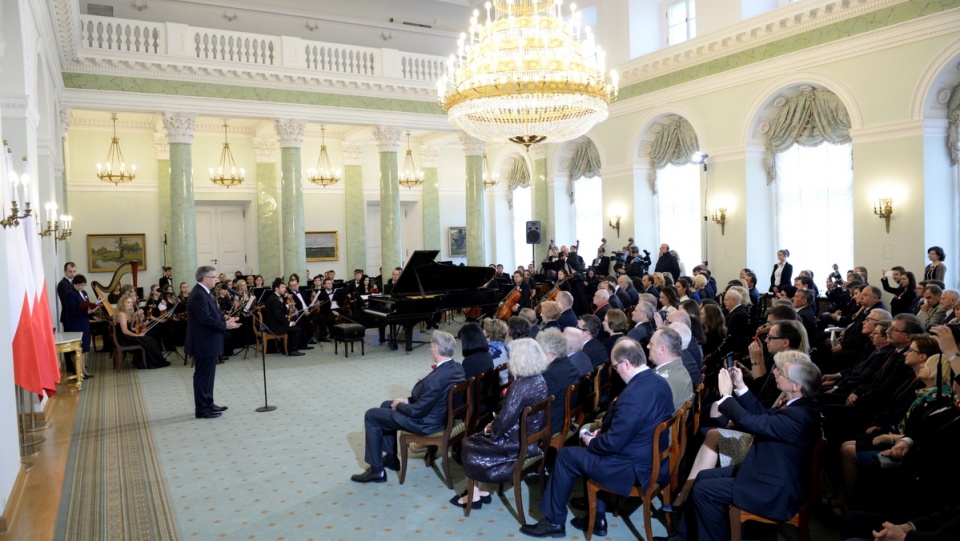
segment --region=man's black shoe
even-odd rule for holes
[[[547,518],[543,518],[536,525],[525,525],[520,527],[520,532],[526,535],[539,538],[548,537],[558,538],[565,537],[565,526],[562,524],[552,524]]]
[[[209,412],[201,414],[197,414],[196,416],[197,418],[208,419],[212,419],[220,417],[222,413],[218,411],[209,411]]]
[[[384,468],[389,469],[393,471],[400,471],[400,463],[399,459],[395,456],[386,456],[383,460],[383,464]]]
[[[214,412],[222,412],[228,410],[228,406],[220,406],[215,405],[211,406],[210,410]]]
[[[224,362],[229,359],[229,356],[225,355],[221,355],[217,358],[220,362]]]
[[[575,497],[570,500],[570,505],[573,509],[583,511],[588,511],[588,499],[585,497]]]
[[[303,356],[306,354],[304,353],[299,351],[289,352],[288,356]]]
[[[384,471],[376,472],[371,468],[365,471],[364,473],[351,476],[352,481],[360,483],[371,483],[369,482],[379,483],[386,482],[386,475]]]
[[[686,538],[682,536],[679,532],[675,532],[668,536],[656,536],[652,539],[655,541],[686,541]]]
[[[315,349],[314,347],[310,346],[300,348],[303,350],[311,350]]]
[[[316,339],[310,339],[308,343],[308,344],[313,345],[317,344],[317,343]]]
[[[606,519],[598,517],[595,521],[593,532],[593,535],[606,538],[608,526]],[[576,517],[571,520],[572,526],[582,531],[586,532],[588,525],[588,517]]]

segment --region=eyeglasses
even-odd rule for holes
[[[767,340],[783,339],[786,337],[780,336],[775,336],[771,334],[767,334],[766,339]]]
[[[786,378],[787,376],[778,368],[774,368],[772,372],[775,378],[782,378],[780,377]]]
[[[908,348],[904,351],[907,352],[911,352],[915,354],[919,354],[920,352],[917,350],[912,348]]]
[[[615,369],[620,365],[626,362],[625,360],[617,362],[612,362],[611,366],[614,370]]]
[[[890,327],[887,331],[887,335],[889,335],[895,332],[906,333],[906,331],[899,329],[895,329],[897,328]]]

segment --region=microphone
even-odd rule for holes
[[[166,245],[167,245],[167,236],[168,235],[164,234],[164,239],[163,244]]]
[[[225,287],[221,289],[225,289],[229,293],[234,296],[238,296],[238,297],[242,296],[242,294],[228,287]]]

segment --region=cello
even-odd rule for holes
[[[555,301],[560,291],[561,291],[560,286],[569,279],[565,274],[563,279],[558,280],[552,288],[546,293],[538,304],[535,308],[536,313],[540,315],[542,308],[542,303],[546,301]]]
[[[496,318],[506,321],[513,315],[513,309],[519,301],[521,296],[520,284],[517,284],[506,296],[498,308],[495,314]]]

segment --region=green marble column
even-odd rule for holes
[[[546,161],[545,148],[541,145],[536,145],[531,151],[534,163],[533,181],[534,185],[533,200],[533,219],[541,221],[541,244],[535,246],[535,262],[543,261],[548,254],[549,239],[553,231],[552,218],[549,213],[549,197],[546,176]]]
[[[62,131],[61,142],[61,157],[62,161],[59,168],[59,176],[60,194],[65,215],[71,213],[69,206],[69,201],[66,178],[67,146],[67,136],[70,120],[70,110],[66,108],[60,109],[60,118]],[[62,244],[63,262],[72,261],[71,250],[70,236]]]
[[[343,146],[344,161],[344,199],[346,224],[345,237],[347,267],[346,272],[347,276],[352,276],[353,269],[364,269],[366,273],[376,276],[376,269],[368,269],[366,258],[366,229],[365,225],[366,211],[366,203],[364,198],[361,160],[362,156],[362,145],[349,144]]]
[[[423,245],[425,250],[443,250],[443,237],[440,222],[440,207],[438,183],[438,171],[436,166],[437,152],[435,148],[429,147],[421,148],[422,169],[424,173],[424,182],[422,190],[423,224]],[[445,255],[444,259],[449,259],[449,254]]]
[[[276,164],[272,162],[268,163],[261,163],[257,162],[257,184],[258,198],[257,202],[258,230],[258,264],[257,273],[265,277],[265,282],[270,282],[274,278],[281,275],[280,236],[280,210],[277,197],[278,189],[277,185]]]
[[[403,265],[401,223],[398,176],[398,161],[399,141],[403,132],[399,127],[391,126],[379,126],[374,129],[374,136],[377,142],[380,155],[381,258],[384,275],[388,275],[391,269]]]
[[[161,141],[157,140],[157,165],[159,234],[161,243],[166,239],[166,245],[161,244],[162,252],[162,261],[169,266],[171,262],[170,244],[171,224],[171,199],[169,145],[167,145],[165,136]]]
[[[197,268],[195,215],[194,210],[194,190],[192,174],[192,139],[196,115],[184,113],[164,113],[163,118],[169,144],[170,235],[168,248],[170,252],[169,264],[173,267],[175,284],[184,281],[191,284],[196,282],[195,273]]]
[[[276,125],[281,151],[281,228],[283,245],[282,252],[282,272],[285,276],[295,272],[305,277],[306,265],[304,214],[302,191],[302,175],[301,148],[305,122],[297,120],[277,120]]]
[[[465,185],[466,193],[466,224],[467,246],[467,266],[485,266],[484,219],[484,207],[482,173],[482,157],[484,146],[483,142],[461,133],[461,140],[466,158],[466,181]]]

